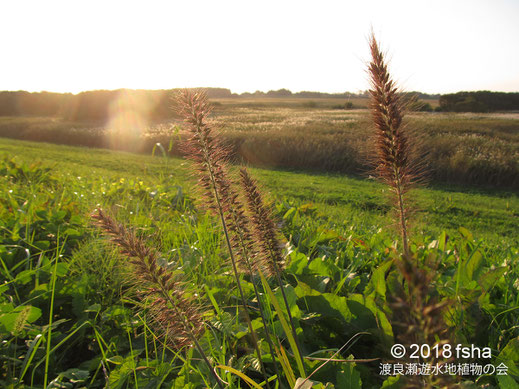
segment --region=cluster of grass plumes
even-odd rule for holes
[[[241,286],[241,276],[248,276],[252,283],[268,345],[272,359],[275,354],[275,348],[271,338],[270,324],[266,317],[262,302],[261,291],[270,288],[263,277],[275,275],[282,292],[291,327],[292,346],[298,350],[292,350],[299,356],[298,363],[301,375],[305,376],[301,351],[287,298],[283,289],[281,274],[283,260],[277,230],[255,183],[245,170],[241,170],[241,186],[247,200],[249,214],[245,213],[243,203],[227,170],[227,154],[217,137],[213,132],[212,124],[207,120],[211,110],[206,94],[200,91],[185,90],[179,94],[176,101],[179,114],[187,125],[191,135],[184,149],[188,158],[194,161],[199,182],[205,196],[215,214],[220,218],[237,288],[239,292],[245,318],[247,322],[261,370],[264,376],[267,388],[270,385],[258,343],[258,336],[252,325],[248,305]],[[276,375],[280,377],[276,361],[273,366]]]
[[[419,177],[418,170],[419,162],[413,159],[410,141],[403,125],[404,105],[400,92],[391,77],[384,57],[375,38],[371,34],[370,41],[371,60],[368,71],[372,88],[370,92],[371,98],[371,111],[375,129],[373,160],[375,164],[375,171],[379,179],[390,187],[398,217],[397,217],[402,243],[402,254],[396,261],[396,265],[401,275],[406,287],[393,296],[392,306],[394,314],[393,326],[401,329],[396,338],[404,344],[413,344],[442,345],[449,342],[446,336],[447,328],[443,315],[447,300],[440,301],[433,297],[436,293],[434,288],[435,272],[431,263],[424,263],[422,268],[414,253],[410,252],[408,227],[409,205],[407,193]],[[406,387],[415,388],[452,387],[453,377],[435,376],[406,376]],[[446,362],[443,358],[432,358],[431,363]]]
[[[192,91],[187,89],[177,94],[176,105],[178,114],[186,123],[190,136],[181,146],[186,157],[194,162],[195,172],[198,178],[199,186],[203,191],[205,202],[215,214],[221,218],[225,233],[230,243],[230,254],[234,263],[235,258],[237,265],[246,270],[254,266],[256,253],[252,244],[252,239],[244,213],[243,207],[233,186],[227,170],[228,152],[221,143],[219,138],[214,135],[212,126],[208,119],[212,109],[204,92],[200,91]]]
[[[107,209],[118,208],[117,216],[150,246],[163,253],[157,261],[180,276],[187,296],[198,296],[207,325],[200,343],[230,388],[245,387],[246,383],[217,364],[233,368],[260,384],[262,380],[240,306],[218,220],[192,205],[190,192],[180,190],[189,186],[182,162],[171,160],[166,179],[162,158],[0,139],[0,148],[16,159],[0,160],[0,223],[0,255],[5,264],[0,270],[1,288],[0,336],[2,340],[0,387],[24,385],[40,389],[46,386],[135,387],[190,386],[200,388],[217,384],[194,347],[176,352],[156,337],[152,319],[141,313],[132,315],[132,307],[139,305],[133,291],[121,298],[134,267],[110,246],[93,237],[86,216],[96,203]],[[361,329],[368,329],[369,334],[309,378],[344,388],[344,378],[352,377],[354,387],[386,387],[396,380],[403,385],[404,377],[381,377],[378,363],[356,366],[343,359],[380,357],[413,326],[415,336],[420,335],[421,321],[405,323],[411,308],[393,309],[391,303],[401,296],[407,305],[408,283],[388,258],[394,249],[387,219],[373,219],[373,209],[385,203],[381,184],[336,175],[328,176],[250,169],[250,173],[279,200],[272,204],[273,215],[283,221],[281,241],[290,236],[282,277],[305,355],[305,366],[309,374],[321,362]],[[410,247],[418,262],[433,256],[442,262],[438,267],[431,266],[428,275],[437,274],[435,279],[417,277],[418,285],[430,284],[429,292],[411,292],[432,295],[424,302],[452,301],[443,313],[433,310],[434,316],[444,315],[454,342],[491,347],[493,361],[502,360],[510,367],[506,357],[516,354],[519,332],[517,312],[519,268],[513,266],[518,246],[515,218],[519,204],[517,196],[468,194],[422,188],[410,193],[422,209],[423,234],[412,234]],[[260,296],[271,326],[281,341],[272,359],[265,358],[267,370],[275,386],[274,362],[280,366],[284,350],[295,373],[294,349],[284,335],[280,318],[268,291]],[[253,296],[251,278],[246,273],[241,280],[260,340],[261,351],[267,355],[266,335],[258,316],[258,300]],[[477,385],[505,386],[513,377],[489,376],[477,378]],[[281,290],[267,280],[282,307]],[[280,371],[280,388],[293,387],[286,384],[285,371]],[[468,386],[477,377],[459,377]],[[254,240],[258,241],[253,226],[249,226]],[[56,310],[48,310],[54,300]]]
[[[246,320],[260,368],[268,389],[270,386],[258,341],[258,335],[253,327],[248,305],[241,285],[242,268],[252,274],[253,263],[256,256],[253,247],[252,238],[249,232],[243,209],[226,170],[227,153],[213,133],[213,128],[207,119],[212,109],[204,92],[185,89],[177,95],[176,104],[179,115],[187,125],[191,135],[186,143],[185,150],[186,156],[194,161],[200,186],[204,191],[206,200],[215,214],[220,218],[236,285],[239,293],[244,315]],[[268,328],[266,318],[262,315],[264,329]],[[267,337],[272,356],[274,351],[268,335]],[[255,292],[259,301],[259,293],[255,284]]]
[[[203,315],[200,308],[193,297],[187,296],[181,281],[158,263],[159,256],[157,251],[147,246],[143,240],[132,230],[119,223],[99,208],[91,216],[102,231],[110,237],[110,241],[118,247],[121,253],[129,258],[129,262],[133,266],[131,272],[131,282],[153,321],[157,336],[161,336],[173,349],[180,350],[189,346],[195,346],[219,385],[223,388],[222,384],[200,344],[198,340],[203,334],[205,330]]]

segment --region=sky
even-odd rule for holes
[[[519,91],[519,0],[396,0],[390,1],[306,0],[218,0],[147,1],[89,0],[43,1],[5,0],[0,2],[0,32],[3,56],[0,62],[0,90],[15,90],[69,92],[100,89],[165,89],[179,87],[225,87],[236,93],[274,90],[286,88],[292,91],[355,92],[368,89],[366,64],[369,60],[368,37],[372,29],[390,61],[390,71],[404,90],[431,93],[448,93],[467,90]]]

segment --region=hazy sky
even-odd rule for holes
[[[79,0],[47,1],[2,0],[0,4],[0,29],[2,56],[0,63],[0,90],[16,90],[74,92],[96,89],[138,88],[153,89],[205,86],[230,88],[234,92],[287,88],[293,91],[308,90],[330,92],[356,91],[368,88],[365,64],[368,59],[367,37],[372,28],[391,60],[391,71],[404,89],[443,93],[464,90],[482,90],[519,91],[519,0],[480,0],[304,1],[264,0],[152,1]]]

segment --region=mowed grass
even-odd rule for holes
[[[370,179],[364,179],[337,174],[309,173],[251,168],[252,174],[256,177],[271,199],[279,204],[288,203],[295,205],[312,204],[321,219],[326,221],[345,233],[355,231],[363,235],[383,229],[391,237],[392,209],[384,186]],[[484,240],[489,249],[500,252],[505,256],[519,247],[519,199],[516,193],[496,190],[477,191],[451,186],[420,188],[412,190],[413,205],[412,228],[415,236],[436,237],[444,230],[451,235],[457,235],[459,227],[465,227],[473,233],[475,238]],[[103,182],[107,183],[125,180],[142,181],[144,186],[156,185],[168,177],[171,184],[182,186],[185,192],[196,197],[196,180],[192,178],[187,162],[178,158],[169,158],[96,149],[0,139],[0,156],[14,157],[21,162],[28,163],[40,161],[73,185],[80,181]],[[103,194],[87,190],[80,204],[82,209],[87,212],[100,202]]]

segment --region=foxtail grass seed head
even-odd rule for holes
[[[255,180],[251,177],[246,169],[242,168],[240,171],[240,179],[247,203],[254,232],[254,237],[260,249],[257,262],[266,276],[271,276],[280,271],[284,268],[284,261],[282,247],[278,237],[279,233],[273,219],[271,211],[264,203],[261,193]]]
[[[411,153],[407,135],[402,124],[404,113],[404,106],[400,91],[390,76],[385,59],[373,34],[369,41],[371,56],[371,61],[368,67],[371,88],[370,93],[371,100],[370,104],[372,119],[375,127],[374,148],[374,158],[375,171],[379,179],[387,184],[392,189],[394,201],[399,217],[399,227],[402,239],[404,253],[408,256],[408,234],[407,229],[409,208],[404,195],[410,188],[415,176],[412,163],[410,159]]]
[[[253,327],[246,299],[241,286],[241,273],[251,270],[251,262],[254,256],[253,245],[247,226],[247,222],[238,195],[234,190],[226,170],[226,163],[228,154],[221,145],[217,137],[213,135],[212,126],[208,119],[211,109],[206,94],[198,91],[191,91],[186,89],[177,96],[178,113],[184,120],[191,134],[185,147],[186,156],[194,162],[199,178],[199,183],[204,192],[205,197],[214,213],[220,218],[236,285],[239,292],[246,320],[253,339],[255,349],[267,387],[270,387],[267,374],[262,359],[257,334]]]
[[[91,215],[99,228],[110,237],[110,241],[117,246],[122,254],[128,257],[132,267],[132,282],[136,287],[139,295],[154,322],[154,326],[163,337],[173,347],[177,349],[190,345],[195,341],[193,337],[200,337],[204,331],[203,314],[193,298],[186,295],[183,284],[178,278],[157,263],[159,253],[148,247],[142,239],[136,235],[134,231],[117,222],[103,211],[99,209]]]

